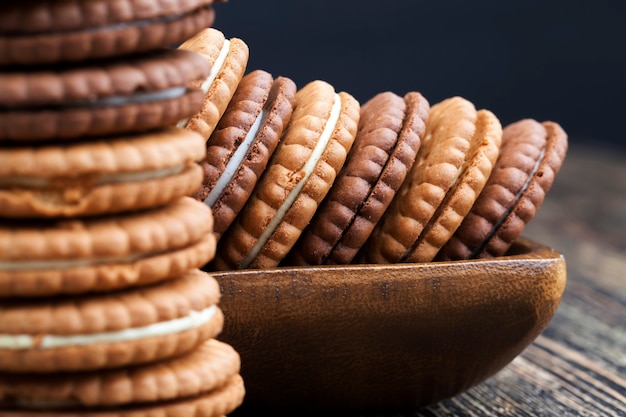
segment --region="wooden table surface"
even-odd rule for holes
[[[535,219],[526,227],[525,236],[556,249],[564,255],[567,263],[568,280],[565,292],[556,314],[542,335],[517,358],[492,378],[460,395],[423,409],[370,415],[385,417],[460,416],[626,416],[626,151],[598,149],[572,141],[566,160],[553,187]]]

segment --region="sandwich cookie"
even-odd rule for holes
[[[148,286],[132,288],[121,291],[78,297],[64,297],[44,299],[3,300],[0,306],[0,371],[18,373],[41,373],[94,370],[146,363],[169,358],[189,352],[222,331],[223,315],[217,304],[221,295],[217,282],[204,272],[194,269],[175,279]]]
[[[361,106],[359,126],[354,144],[345,163],[330,191],[288,257],[288,263],[297,265],[338,264],[349,264],[368,238],[376,224],[383,215],[414,162],[424,133],[430,105],[419,92],[411,92],[402,97],[388,91],[377,95]]]
[[[245,72],[249,56],[249,49],[245,42],[238,38],[226,39],[223,33],[213,28],[207,28],[185,41],[179,48],[197,53],[203,56],[211,64],[211,73],[202,81],[197,81],[191,84],[192,87],[199,87],[205,94],[203,105],[199,112],[189,118],[179,121],[178,127],[185,127],[201,134],[207,141],[212,133],[234,94]]]
[[[337,93],[330,84],[320,80],[311,82],[297,92],[292,117],[264,173],[243,210],[221,239],[214,265],[215,269],[270,268],[278,265],[292,247],[314,214],[319,204],[328,192],[343,164],[355,138],[359,117],[359,103],[346,92]]]
[[[483,191],[457,231],[437,255],[436,260],[452,260],[501,256],[505,254],[512,242],[520,236],[527,223],[533,218],[551,187],[565,157],[568,145],[567,135],[558,123],[548,121],[541,123],[531,119],[524,119],[504,127],[500,154],[493,171]]]
[[[172,1],[116,0],[81,0],[65,1],[29,0],[27,5],[17,2],[4,2],[0,7],[0,66],[15,65],[34,65],[64,62],[72,62],[123,55],[179,44],[204,28],[211,26],[214,20],[212,0],[176,0]]]
[[[206,157],[200,164],[204,171],[204,183],[193,196],[212,208],[214,217],[214,232],[218,239],[233,221],[251,194],[258,179],[265,168],[278,143],[284,129],[292,113],[294,96],[296,91],[296,86],[289,78],[278,77],[274,80],[270,74],[261,70],[256,70],[243,77],[225,112],[207,143]]]
[[[365,259],[371,263],[425,262],[433,260],[438,251],[450,238],[467,214],[486,183],[498,155],[502,132],[501,124],[495,115],[487,110],[476,110],[472,103],[462,97],[453,97],[431,106],[425,135],[414,166],[383,217],[371,235],[364,253]]]
[[[212,259],[215,253],[215,238],[212,233],[212,216],[209,208],[190,197],[182,197],[170,204],[156,209],[105,217],[77,219],[37,221],[27,220],[5,220],[0,223],[0,297],[29,296],[40,296],[114,290],[130,286],[143,285],[175,277],[189,269],[200,267]]]
[[[197,162],[203,158],[205,151],[204,140],[194,132],[172,127],[136,135],[105,138],[87,142],[39,146],[14,146],[0,149],[0,217],[32,217],[83,216],[143,209],[165,204],[185,195],[191,195],[202,183],[202,171]]]
[[[0,408],[9,415],[18,417],[33,416],[70,416],[74,415],[89,416],[124,416],[143,417],[158,415],[194,417],[215,417],[228,414],[242,403],[245,392],[243,381],[239,374],[240,360],[238,353],[230,346],[214,339],[210,339],[188,354],[159,362],[122,369],[113,369],[94,372],[43,374],[0,374]]]
[[[150,53],[115,61],[89,62],[83,65],[74,67],[61,66],[53,68],[11,69],[0,72],[0,140],[27,141],[62,140],[133,132],[174,125],[179,119],[195,114],[201,107],[204,96],[200,89],[187,87],[192,81],[203,79],[209,74],[210,66],[201,56],[186,51],[164,49]]]

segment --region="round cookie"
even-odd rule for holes
[[[214,232],[218,240],[232,222],[247,200],[276,147],[293,110],[293,103],[296,87],[290,79],[283,77],[278,77],[274,80],[270,74],[261,70],[256,70],[243,77],[216,129],[207,142],[206,157],[200,164],[204,172],[204,183],[193,196],[212,208],[214,217]]]
[[[363,253],[367,262],[375,263],[422,262],[431,261],[461,223],[486,183],[498,155],[502,132],[501,124],[495,115],[487,110],[476,110],[472,103],[462,97],[453,97],[431,106],[426,132],[415,163],[392,203],[372,234]]]
[[[28,0],[27,5],[17,2],[3,2],[0,8],[0,66],[15,65],[35,65],[98,59],[140,52],[178,44],[204,28],[211,26],[214,20],[214,12],[211,5],[212,0],[177,0],[173,1],[159,0],[155,1],[135,0],[76,0],[68,1]]]
[[[210,66],[203,57],[186,51],[171,49],[162,49],[144,55],[129,57],[123,60],[92,62],[71,67],[11,69],[0,72],[0,141],[30,141],[63,140],[133,132],[174,125],[182,118],[195,114],[201,107],[204,96],[200,89],[187,87],[193,81],[203,79],[209,74]]]
[[[164,281],[154,285],[131,288],[121,291],[78,297],[68,297],[36,299],[4,300],[0,305],[0,371],[18,373],[46,373],[64,371],[84,371],[119,367],[152,362],[173,357],[190,351],[222,331],[223,315],[217,304],[221,295],[217,282],[204,272],[196,269],[187,272],[176,279]]]
[[[524,119],[506,126],[503,130],[502,144],[496,164],[486,185],[471,210],[455,233],[437,255],[436,260],[452,260],[491,257],[504,255],[513,241],[519,237],[527,223],[533,218],[551,187],[565,157],[568,145],[567,135],[558,123],[548,121],[541,123],[531,119]]]
[[[221,240],[213,267],[218,269],[267,268],[277,266],[295,243],[330,188],[343,164],[355,138],[359,117],[359,103],[346,92],[336,93],[334,87],[323,81],[318,80],[309,83],[296,93],[294,110],[289,123],[267,167],[248,202]]]
[[[96,215],[148,208],[165,204],[185,195],[191,195],[202,183],[202,171],[197,162],[203,158],[205,153],[204,140],[194,132],[172,127],[129,136],[120,136],[113,138],[101,138],[94,141],[32,147],[26,145],[0,148],[0,217],[59,217]]]
[[[59,294],[74,294],[92,291],[106,291],[155,282],[178,276],[191,268],[199,268],[214,257],[216,243],[212,231],[212,216],[209,208],[190,197],[182,197],[166,206],[156,209],[106,217],[78,219],[35,221],[29,220],[1,220],[0,225],[0,297],[33,296],[43,296]]]
[[[430,105],[419,92],[411,92],[402,97],[388,91],[377,95],[361,106],[360,119],[356,139],[344,165],[326,198],[319,207],[310,223],[288,256],[287,264],[300,265],[339,264],[350,263],[369,236],[374,227],[384,213],[414,162],[424,133]]]
[[[205,95],[202,107],[197,113],[189,118],[181,120],[178,124],[179,127],[185,127],[201,134],[205,140],[209,138],[229,103],[236,90],[239,83],[244,75],[249,56],[249,49],[245,42],[238,38],[226,39],[223,33],[213,28],[208,28],[199,32],[179,46],[179,49],[188,50],[202,55],[211,65],[211,72],[205,80],[192,83],[192,87],[199,87]]]
[[[38,374],[0,374],[0,408],[11,411],[13,416],[43,415],[54,416],[75,413],[84,416],[100,415],[105,412],[118,416],[129,415],[136,417],[155,415],[156,411],[163,415],[206,416],[212,417],[227,414],[241,404],[245,391],[240,374],[240,357],[231,346],[214,339],[210,339],[188,354],[159,362],[122,369],[115,369],[90,372],[42,375]]]

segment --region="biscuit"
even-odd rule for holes
[[[497,117],[488,110],[476,110],[472,103],[462,97],[453,97],[431,106],[426,132],[419,151],[416,162],[381,221],[372,233],[364,251],[365,259],[372,263],[424,262],[432,261],[438,251],[452,235],[470,209],[487,181],[499,152],[502,133],[501,125]]]
[[[103,370],[95,372],[40,374],[0,374],[0,408],[13,411],[16,415],[40,415],[45,411],[49,416],[64,415],[70,410],[78,415],[89,416],[107,412],[117,416],[128,415],[136,416],[161,415],[176,416],[219,416],[229,413],[241,404],[245,390],[239,373],[240,361],[238,353],[230,346],[214,339],[210,339],[188,354],[159,362],[122,369]]]
[[[241,213],[222,237],[213,267],[217,269],[266,268],[277,266],[296,242],[330,188],[343,164],[355,138],[359,117],[359,103],[346,92],[336,93],[334,87],[323,81],[318,80],[309,83],[296,93],[293,113],[280,141],[266,169]]]
[[[261,70],[256,70],[244,76],[217,127],[207,142],[206,158],[200,163],[204,172],[204,183],[193,196],[212,208],[214,217],[214,232],[218,240],[237,215],[251,194],[258,179],[265,168],[278,143],[284,129],[291,115],[296,86],[289,78],[278,77],[274,80],[270,74]]]
[[[540,123],[531,119],[524,119],[508,125],[504,128],[500,153],[492,173],[484,189],[459,228],[437,255],[436,260],[452,260],[491,257],[504,255],[513,241],[519,237],[527,223],[533,218],[551,187],[565,157],[568,145],[567,134],[556,122],[546,122]]]
[[[202,266],[213,258],[215,251],[215,238],[212,233],[212,216],[209,208],[190,197],[182,197],[168,205],[155,209],[113,216],[79,219],[35,221],[1,220],[0,225],[0,297],[31,296],[40,296],[114,290],[130,286],[143,285],[177,276],[189,269]]]
[[[176,356],[190,351],[222,331],[223,315],[217,304],[221,295],[217,282],[207,274],[196,269],[187,272],[175,279],[148,286],[131,288],[121,291],[75,297],[9,300],[3,300],[0,306],[0,371],[19,373],[42,373],[104,369],[152,362]]]
[[[369,236],[374,227],[384,213],[414,162],[424,133],[430,105],[420,93],[412,92],[400,97],[391,92],[384,92],[377,95],[361,106],[359,126],[354,144],[341,171],[328,194],[288,257],[288,263],[297,265],[346,264],[350,263]]]
[[[208,77],[202,81],[192,83],[192,87],[199,87],[205,94],[204,100],[201,110],[191,117],[180,121],[177,126],[199,132],[207,141],[224,112],[236,90],[245,72],[249,55],[249,49],[245,42],[238,38],[226,39],[223,33],[213,28],[208,28],[201,31],[181,44],[179,48],[197,53],[203,56],[211,65],[211,71]]]
[[[121,60],[101,61],[50,69],[41,67],[12,69],[0,72],[0,141],[30,141],[63,140],[133,132],[174,125],[182,118],[195,114],[201,107],[204,98],[201,89],[188,87],[189,83],[207,77],[211,66],[201,56],[185,51],[165,49]]]
[[[211,26],[214,20],[214,12],[210,0],[147,1],[143,0],[81,0],[63,1],[29,0],[27,6],[18,2],[3,2],[0,8],[0,66],[15,65],[33,65],[90,60],[130,54],[178,44],[204,28]]]
[[[130,136],[121,136],[85,142],[41,146],[37,147],[19,146],[0,148],[0,217],[56,217],[81,216],[120,212],[148,208],[165,204],[184,195],[191,195],[202,183],[202,171],[197,163],[205,154],[204,140],[196,133],[173,127]]]

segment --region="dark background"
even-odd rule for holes
[[[353,95],[362,103],[379,92],[389,90],[401,95],[412,90],[421,92],[432,104],[450,96],[459,95],[471,100],[479,108],[488,108],[496,114],[504,125],[524,117],[558,121],[569,133],[571,141],[612,143],[626,149],[626,138],[624,134],[626,77],[626,1],[576,1],[502,0],[472,1],[450,0],[437,1],[393,0],[389,1],[351,0],[231,0],[216,6],[217,17],[214,26],[227,36],[242,38],[250,47],[248,70],[263,69],[273,74],[291,77],[299,87],[315,79],[322,79]]]

